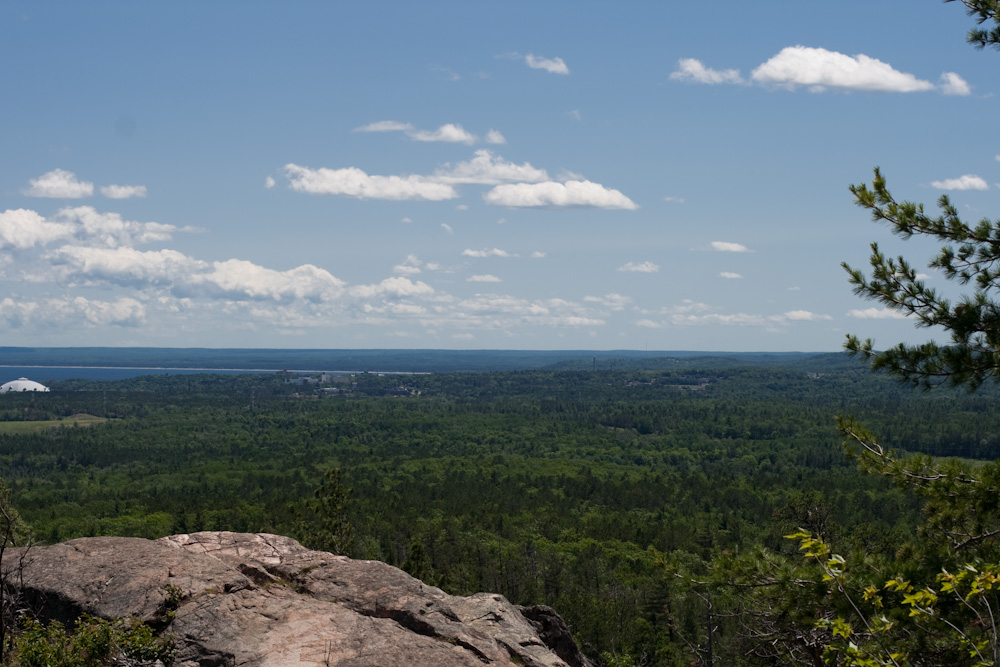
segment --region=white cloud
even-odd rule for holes
[[[29,181],[30,187],[24,190],[24,194],[33,197],[56,198],[79,198],[92,196],[94,189],[93,183],[79,181],[74,173],[60,169],[55,169]]]
[[[639,206],[619,191],[588,181],[570,181],[563,183],[549,181],[531,184],[527,183],[506,184],[498,185],[483,195],[487,204],[514,207],[594,207],[608,209],[618,209],[635,210]]]
[[[376,132],[409,131],[414,129],[410,123],[405,123],[397,121],[387,120],[372,123],[354,129],[353,132]]]
[[[939,89],[944,95],[966,96],[971,94],[971,89],[968,83],[960,76],[953,72],[944,72],[940,78]]]
[[[648,319],[642,319],[635,322],[636,326],[643,328],[651,328],[656,329],[663,328],[665,325],[662,323],[658,322]]]
[[[413,222],[411,218],[407,217],[400,218],[400,222],[405,224],[409,224]]]
[[[825,49],[798,45],[787,47],[752,71],[750,80],[758,85],[790,89],[804,86],[814,93],[829,89],[906,93],[936,90],[946,95],[968,95],[972,92],[969,85],[958,73],[946,72],[942,74],[937,85],[908,73],[898,71],[888,64],[863,54],[852,56]],[[739,84],[746,83],[737,69],[716,70],[706,67],[697,59],[685,58],[678,61],[678,67],[670,76],[671,80],[708,84]]]
[[[79,296],[54,298],[39,302],[16,301],[6,297],[0,303],[0,320],[13,327],[32,325],[48,326],[70,324],[75,325],[83,324],[93,326],[137,326],[144,323],[146,315],[145,306],[134,298],[124,297],[114,301],[91,300]]]
[[[831,320],[831,316],[822,314],[818,314],[803,310],[793,310],[780,315],[773,319],[781,320],[800,321],[808,321]]]
[[[960,177],[936,181],[932,181],[931,185],[936,188],[948,190],[988,190],[989,186],[984,179],[976,175],[967,174]]]
[[[420,267],[422,263],[416,255],[411,253],[406,258],[402,263],[394,267],[394,272],[396,273],[410,275],[422,273]]]
[[[707,325],[748,326],[759,326],[768,324],[767,319],[759,315],[743,313],[727,314],[708,313],[704,315],[682,314],[678,313],[671,317],[671,323],[680,326],[702,326]]]
[[[103,248],[66,245],[53,252],[50,258],[66,279],[92,284],[96,281],[142,289],[151,286],[164,287],[183,297],[199,296],[215,298],[286,301],[298,300],[327,301],[337,298],[343,293],[345,283],[324,270],[308,264],[286,271],[278,271],[237,259],[209,263],[194,259],[174,250],[142,251],[127,247]]]
[[[498,283],[503,281],[496,276],[488,274],[482,274],[478,275],[474,275],[468,278],[466,282],[479,282]]]
[[[276,180],[270,175],[266,177],[265,182],[265,188],[268,189],[272,189],[276,184]]]
[[[16,248],[23,249],[38,245],[43,245],[57,240],[69,238],[73,234],[74,226],[66,223],[56,223],[50,222],[36,212],[28,209],[5,210],[0,215],[0,248],[12,246]]]
[[[446,223],[441,223],[441,226],[444,231],[449,235],[454,234],[454,231],[452,227]]]
[[[871,307],[866,309],[852,309],[846,313],[850,317],[860,319],[904,319],[907,317],[904,313],[892,309]]]
[[[602,297],[586,296],[582,299],[587,302],[596,303],[615,311],[622,311],[628,304],[632,303],[632,298],[615,293],[610,293]]]
[[[685,203],[685,199],[681,197],[669,196],[664,198],[664,201],[682,204]]]
[[[459,211],[465,211],[469,209],[468,205],[462,204],[458,204],[460,205],[456,205],[455,209]]]
[[[740,273],[726,272],[720,272],[720,277],[728,279],[742,279],[743,277]]]
[[[89,206],[61,208],[55,218],[75,225],[74,233],[78,238],[89,243],[114,247],[120,245],[133,245],[170,240],[175,233],[196,231],[191,227],[178,228],[173,225],[150,222],[145,223],[125,220],[117,212],[102,213]]]
[[[582,120],[582,116],[580,111],[576,109],[565,112],[570,117],[578,121]]]
[[[463,184],[480,184],[493,185],[512,181],[527,182],[536,182],[549,180],[549,176],[545,170],[537,169],[527,162],[521,165],[508,162],[499,156],[495,157],[487,148],[475,151],[472,160],[457,163],[453,167],[449,164],[435,172],[432,179],[436,182],[452,185]]]
[[[0,247],[11,246],[21,249],[74,238],[81,242],[111,247],[122,245],[128,246],[171,239],[174,233],[182,231],[195,231],[191,228],[182,228],[154,222],[144,223],[124,220],[118,213],[99,213],[92,206],[62,208],[55,216],[55,221],[49,221],[34,211],[24,209],[10,210],[0,213]]]
[[[51,255],[55,265],[62,268],[67,278],[88,281],[104,281],[108,283],[142,288],[148,285],[169,285],[186,283],[190,277],[198,275],[208,269],[208,264],[194,259],[174,250],[140,251],[129,247],[97,248],[86,246],[67,245],[59,248]]]
[[[717,84],[726,83],[735,84],[744,83],[738,69],[716,70],[705,67],[699,60],[691,58],[683,58],[678,61],[678,69],[669,75],[671,80],[709,84]]]
[[[328,194],[355,197],[360,199],[415,200],[437,201],[457,198],[457,192],[449,185],[429,181],[423,177],[412,175],[404,177],[394,176],[369,175],[360,169],[353,167],[341,169],[312,169],[289,163],[284,169],[293,190],[313,194]]]
[[[451,335],[451,338],[455,340],[475,340],[475,335],[468,333],[457,333]]]
[[[618,268],[617,271],[624,272],[637,272],[648,273],[659,272],[660,266],[650,261],[646,261],[641,263],[637,263],[630,261]]]
[[[402,132],[414,141],[429,142],[462,143],[471,145],[477,141],[477,136],[467,131],[460,125],[452,123],[447,123],[434,130],[419,130],[409,123],[388,120],[371,123],[354,129],[353,132]],[[495,130],[490,130],[486,138],[486,142],[495,144],[507,143],[502,134]]]
[[[752,72],[752,78],[756,83],[793,88],[806,85],[818,92],[827,88],[887,92],[915,92],[933,90],[934,84],[917,78],[913,75],[895,70],[888,64],[863,54],[851,56],[821,48],[793,46],[785,48]]]
[[[344,283],[325,270],[308,264],[286,271],[278,271],[257,265],[245,260],[232,259],[225,261],[212,263],[212,270],[204,274],[192,276],[191,281],[196,284],[201,283],[216,288],[222,292],[239,298],[280,300],[333,298],[341,293]]]
[[[538,69],[542,69],[548,72],[556,74],[567,75],[571,72],[565,62],[559,57],[549,59],[531,54],[527,54],[524,58],[526,64],[531,68]]]
[[[435,292],[429,285],[420,281],[414,282],[405,277],[393,277],[385,279],[379,283],[370,285],[360,285],[349,288],[350,295],[364,298],[387,295],[402,297],[429,296]]]
[[[437,130],[430,131],[426,130],[412,130],[407,132],[408,136],[416,141],[429,142],[441,142],[473,144],[476,140],[476,136],[463,129],[460,125],[448,123],[439,127]]]
[[[113,199],[125,199],[135,197],[142,198],[147,195],[147,187],[142,185],[134,186],[111,185],[107,186],[102,186],[100,189],[103,196]]]
[[[463,256],[478,258],[483,258],[492,256],[499,257],[511,257],[512,255],[506,251],[498,248],[492,248],[494,249],[475,250],[469,249],[465,249],[462,253]]]
[[[531,257],[534,258],[543,258],[547,256],[547,253],[542,251],[535,251],[531,253]]]
[[[753,252],[742,244],[729,242],[713,241],[710,245],[713,250],[721,252],[734,252],[738,253]]]

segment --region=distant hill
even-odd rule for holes
[[[373,349],[369,350],[335,349],[233,349],[132,347],[124,348],[92,347],[35,348],[29,347],[0,347],[0,366],[97,366],[227,369],[434,372],[526,370],[542,369],[565,370],[651,369],[677,368],[677,364],[710,366],[740,364],[767,365],[795,363],[817,356],[817,353],[790,352],[786,353],[745,353],[676,351],[504,350]]]

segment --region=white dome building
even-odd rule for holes
[[[31,381],[23,377],[16,380],[5,383],[0,386],[0,393],[15,392],[50,392],[49,388],[37,382]]]

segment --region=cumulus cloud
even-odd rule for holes
[[[58,168],[29,181],[29,187],[23,191],[26,196],[48,198],[79,198],[92,196],[95,186],[90,182],[79,181],[74,173]]]
[[[468,132],[460,125],[448,123],[433,131],[425,130],[412,130],[407,132],[407,136],[417,141],[428,142],[441,142],[473,144],[476,140],[476,136]]]
[[[532,258],[543,258],[547,256],[547,253],[542,251],[534,251],[530,254]]]
[[[496,130],[490,129],[486,136],[486,143],[493,144],[501,145],[507,143],[506,139],[503,134]]]
[[[683,58],[678,61],[678,68],[670,76],[670,80],[708,84],[717,84],[726,83],[735,84],[744,83],[738,69],[716,70],[705,67],[699,60],[691,58]]]
[[[175,233],[197,231],[190,227],[179,228],[173,225],[151,222],[140,222],[124,220],[120,214],[112,212],[102,213],[89,206],[61,208],[55,219],[74,224],[74,235],[82,241],[113,247],[120,245],[137,245],[170,240]]]
[[[650,261],[646,261],[639,263],[630,261],[618,268],[617,271],[624,272],[637,272],[648,273],[659,272],[660,266]]]
[[[121,245],[133,245],[168,240],[176,233],[182,231],[195,231],[191,228],[178,228],[172,225],[153,222],[144,223],[124,220],[118,213],[101,213],[88,206],[63,208],[56,214],[54,222],[47,220],[36,212],[24,209],[10,210],[0,213],[0,247],[8,246],[23,249],[38,245],[44,245],[63,240],[75,239],[79,242],[113,247]]]
[[[0,215],[0,247],[11,247],[23,249],[38,245],[43,245],[57,240],[69,238],[74,233],[74,226],[69,224],[49,222],[35,211],[24,209],[5,210]]]
[[[907,316],[900,311],[886,308],[879,308],[872,307],[865,309],[852,309],[846,313],[850,317],[860,319],[905,319]]]
[[[276,184],[276,180],[270,175],[266,177],[265,182],[265,188],[268,189],[272,189]]]
[[[971,89],[967,82],[955,72],[944,72],[937,84],[898,70],[884,62],[863,54],[851,56],[826,49],[797,45],[787,47],[754,69],[750,76],[750,82],[767,87],[794,89],[803,86],[816,93],[829,89],[905,93],[936,90],[945,95],[970,95]],[[698,59],[686,58],[679,60],[677,69],[670,75],[671,80],[705,84],[741,84],[746,82],[736,69],[717,70],[706,67]]]
[[[415,254],[409,254],[405,260],[400,264],[394,267],[394,272],[399,274],[410,275],[422,273],[420,267],[422,263]]]
[[[938,88],[944,95],[966,96],[971,94],[971,88],[967,82],[960,76],[953,72],[946,72],[941,75]]]
[[[598,208],[635,210],[639,206],[618,190],[607,188],[602,185],[588,181],[568,181],[564,183],[549,182],[504,184],[498,185],[483,195],[487,204],[519,208],[524,207],[594,207]]]
[[[977,175],[967,174],[960,177],[936,181],[932,181],[931,185],[936,188],[947,190],[988,190],[989,186],[986,181]]]
[[[7,298],[0,300],[0,321],[11,327],[17,327],[34,325],[81,324],[96,326],[139,326],[146,320],[146,307],[136,299],[125,297],[112,301],[91,300],[77,295],[77,297],[60,297],[37,302],[18,300]]]
[[[141,288],[150,285],[171,285],[185,282],[189,277],[205,270],[209,265],[173,250],[141,251],[129,247],[99,248],[87,246],[65,245],[52,252],[51,258],[55,265],[62,268],[66,277],[87,282],[98,281]]]
[[[527,53],[524,58],[525,63],[531,68],[537,69],[541,69],[554,74],[568,75],[570,71],[563,59],[558,57],[554,58],[546,58]]]
[[[738,253],[753,252],[742,244],[730,242],[714,241],[710,245],[713,250],[721,252],[734,252]]]
[[[740,273],[726,272],[720,272],[720,277],[728,279],[742,279],[743,277]]]
[[[406,275],[412,275],[421,273],[422,271],[419,267],[402,264],[394,266],[394,273]]]
[[[420,176],[412,175],[404,177],[394,176],[369,175],[362,170],[354,167],[339,169],[311,169],[290,163],[283,168],[293,190],[313,194],[325,194],[349,196],[361,199],[414,200],[437,201],[457,198],[458,194],[450,185],[432,181]]]
[[[388,296],[407,297],[429,296],[434,293],[433,288],[421,281],[414,282],[405,277],[392,277],[375,284],[353,286],[349,288],[349,292],[352,296],[361,297]]]
[[[488,274],[481,274],[479,275],[474,275],[468,278],[467,277],[467,282],[477,282],[496,283],[503,282],[500,278],[494,275]]]
[[[462,255],[467,257],[482,258],[494,256],[497,257],[511,257],[512,255],[506,251],[498,248],[491,249],[476,250],[466,249],[462,252]]]
[[[536,182],[549,180],[549,174],[544,170],[535,168],[529,162],[519,165],[508,162],[499,156],[495,156],[488,148],[475,151],[471,160],[452,165],[448,164],[435,172],[432,178],[435,182],[452,185],[459,184],[480,184],[493,185],[512,181],[527,182]]]
[[[914,75],[896,70],[886,63],[863,54],[851,56],[821,48],[793,46],[785,48],[753,71],[751,77],[756,83],[793,88],[799,86],[807,86],[819,91],[829,88],[886,92],[917,92],[931,90],[935,87],[931,82],[918,79]]]
[[[441,227],[446,233],[450,235],[454,234],[454,231],[452,227],[446,223],[441,223]]]
[[[282,300],[302,299],[317,300],[334,298],[340,293],[345,284],[325,270],[308,264],[286,271],[278,271],[257,265],[245,260],[232,259],[213,263],[210,271],[189,277],[190,282],[239,298]]]
[[[100,188],[102,196],[113,199],[126,199],[135,197],[140,198],[146,197],[147,193],[147,186],[138,185],[134,186],[126,185],[108,185]]]

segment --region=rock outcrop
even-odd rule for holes
[[[107,618],[133,616],[163,628],[176,641],[176,665],[283,667],[314,665],[353,667],[525,665],[529,667],[590,667],[590,663],[577,649],[562,619],[547,607],[517,608],[500,595],[482,593],[468,597],[451,596],[385,563],[362,561],[306,549],[293,539],[276,535],[205,532],[151,540],[109,537],[83,538],[51,546],[30,548],[23,569],[23,592],[26,600],[40,615],[68,622],[83,612]],[[5,556],[5,564],[19,557],[18,549]]]

